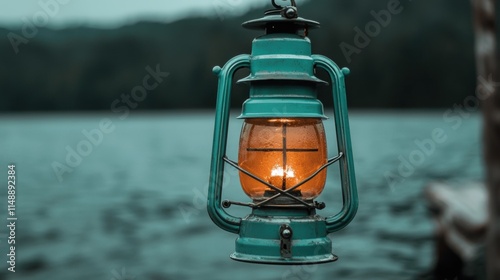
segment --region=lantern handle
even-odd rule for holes
[[[340,230],[349,224],[355,216],[358,208],[358,198],[355,175],[349,125],[346,94],[344,77],[350,73],[350,69],[346,68],[340,69],[332,60],[322,55],[313,55],[314,65],[324,70],[330,75],[332,82],[333,100],[338,152],[345,155],[339,160],[342,189],[343,203],[343,209],[335,216],[327,217],[326,220],[327,232],[330,233]]]
[[[239,55],[228,61],[222,68],[218,66],[213,68],[213,73],[218,76],[218,85],[217,98],[216,115],[214,133],[214,138],[212,152],[211,170],[210,174],[207,204],[207,210],[210,217],[215,224],[224,230],[234,233],[239,233],[241,222],[241,218],[235,217],[227,213],[222,207],[222,189],[224,173],[224,158],[226,153],[230,111],[230,101],[233,78],[236,71],[242,68],[250,68],[250,55]]]
[[[282,9],[286,7],[280,5],[276,3],[276,0],[272,0],[272,5],[277,9]],[[292,8],[293,7],[297,7],[296,2],[295,0],[290,0]]]

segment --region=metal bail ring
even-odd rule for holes
[[[267,15],[274,14],[279,14],[283,17],[289,19],[294,19],[298,18],[298,11],[295,0],[291,0],[291,5],[289,6],[283,6],[276,4],[276,0],[272,0],[272,5],[277,9],[267,11],[265,14]]]
[[[280,9],[284,8],[284,6],[278,5],[276,2],[276,0],[272,0],[272,4],[275,8]],[[293,7],[297,7],[295,0],[290,0],[292,8]]]

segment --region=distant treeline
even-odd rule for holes
[[[263,16],[261,9],[237,18],[193,18],[167,24],[144,22],[111,30],[86,28],[73,28],[55,30],[25,26],[10,30],[0,28],[0,111],[60,110],[111,110],[112,104],[125,104],[132,94],[141,98],[129,100],[138,109],[174,109],[214,108],[217,82],[211,71],[214,65],[221,65],[237,54],[250,52],[252,39],[262,33],[243,29],[241,22]],[[349,67],[352,73],[347,80],[349,106],[361,108],[426,108],[449,107],[461,102],[475,91],[475,80],[472,23],[469,1],[444,0],[440,1],[354,0],[348,1],[313,0],[299,8],[300,16],[322,22],[322,28],[310,32],[314,52],[330,57],[340,65]],[[248,96],[245,85],[236,85],[232,106],[239,106]],[[328,106],[331,101],[326,87],[320,90],[322,98]],[[160,79],[149,79],[153,71],[161,71]],[[320,78],[326,79],[325,73],[319,73]],[[242,77],[248,74],[243,71],[237,77]]]

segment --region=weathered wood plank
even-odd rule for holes
[[[483,244],[488,223],[487,206],[487,194],[485,184],[471,183],[458,187],[436,182],[428,185],[425,190],[425,195],[429,204],[435,215],[438,236],[442,236],[446,240],[447,244],[463,261],[468,262],[476,257],[478,248]]]
[[[500,82],[498,78],[495,24],[495,0],[471,0],[474,11],[474,20],[476,39],[476,50],[477,72],[479,80],[477,94],[482,101],[484,117],[484,147],[485,161],[487,168],[487,182],[489,194],[489,202],[490,223],[488,231],[487,244],[487,255],[488,279],[500,279],[500,96],[498,83]]]

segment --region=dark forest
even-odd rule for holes
[[[218,11],[220,16],[191,18],[171,23],[141,22],[116,29],[99,29],[76,27],[59,30],[45,29],[28,30],[26,26],[0,30],[0,71],[1,111],[64,111],[111,110],[112,104],[130,94],[135,87],[141,85],[148,72],[146,67],[170,73],[158,86],[147,92],[147,97],[137,105],[137,109],[146,110],[195,109],[214,108],[217,80],[210,70],[216,65],[221,65],[237,54],[250,52],[252,39],[263,32],[242,29],[241,22],[263,16],[262,9],[236,17],[224,16],[223,11]],[[475,81],[473,38],[471,12],[468,1],[434,1],[430,10],[427,1],[401,1],[398,8],[400,12],[384,17],[388,1],[337,1],[315,0],[303,5],[299,10],[300,16],[319,21],[323,27],[310,32],[314,53],[326,55],[342,67],[349,67],[352,73],[347,80],[349,107],[356,108],[415,109],[449,107],[474,93]],[[237,108],[248,96],[245,85],[236,85],[233,104]],[[320,99],[329,104],[329,88],[320,88]],[[318,73],[320,78],[326,79],[325,73]],[[239,77],[247,75],[243,70]]]

